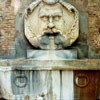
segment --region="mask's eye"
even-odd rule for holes
[[[54,19],[55,21],[59,21],[61,17],[62,16],[54,16]]]
[[[41,19],[44,21],[48,21],[49,17],[48,19],[48,16],[41,16]]]

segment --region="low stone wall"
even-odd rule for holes
[[[5,68],[5,66],[8,66],[9,69],[9,67],[13,70],[18,70],[16,69],[22,70],[28,70],[26,69],[35,70],[40,70],[38,69],[43,70],[100,70],[100,60],[87,60],[89,59],[85,60],[40,60],[24,59],[18,59],[20,60],[16,59],[17,60],[12,59],[14,60],[0,60],[0,66]],[[24,68],[25,66],[25,69]]]
[[[50,99],[51,100],[60,100],[64,99],[75,100],[80,99],[93,100],[100,99],[100,74],[100,60],[63,60],[59,61],[43,60],[45,61],[39,60],[30,60],[22,59],[18,60],[0,60],[0,97],[4,98],[6,100],[39,100],[41,99],[46,100]],[[96,91],[95,93],[93,92]]]

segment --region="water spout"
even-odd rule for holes
[[[50,36],[49,39],[49,49],[51,50],[55,50],[55,45],[54,40],[54,36]]]

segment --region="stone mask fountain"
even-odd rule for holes
[[[75,50],[63,50],[66,48],[72,45],[77,39],[79,35],[79,14],[75,7],[74,7],[71,5],[60,0],[39,0],[29,5],[29,6],[25,11],[24,26],[25,32],[25,36],[32,46],[36,48],[40,48],[41,50],[39,54],[34,50],[27,50],[27,57],[30,58],[35,58],[36,60],[36,54],[38,57],[40,53],[41,60],[42,59],[47,57],[48,59],[52,56],[52,60],[57,58],[59,59],[59,57],[56,57],[57,55],[64,56],[65,54],[65,59],[72,59],[77,56],[77,51]],[[50,56],[46,56],[46,55],[50,54],[48,55]],[[43,56],[45,56],[45,57],[41,57]],[[51,54],[52,52],[52,55]],[[55,55],[55,58],[54,56]]]
[[[3,71],[7,71],[7,74],[2,74],[5,72],[1,72],[0,74],[2,82],[1,82],[2,90],[1,88],[2,95],[5,99],[10,100],[59,100],[63,100],[66,98],[69,100],[73,100],[73,72],[71,71],[52,71],[53,66],[66,66],[65,62],[63,61],[70,59],[77,59],[77,50],[75,49],[68,49],[68,47],[71,47],[74,42],[78,39],[79,35],[79,14],[76,8],[72,6],[72,5],[61,0],[36,0],[36,1],[32,3],[25,9],[24,18],[24,33],[25,37],[31,46],[35,48],[36,49],[31,49],[27,48],[27,59],[22,65],[22,63],[18,65],[16,62],[15,66],[16,65],[15,67],[6,68],[5,67]],[[6,84],[6,80],[8,85],[8,86],[3,87],[2,84]],[[69,86],[65,84],[64,81],[69,82]],[[3,77],[7,76],[7,80]],[[67,93],[66,95],[65,93],[65,88]],[[56,81],[58,83],[55,85]],[[30,61],[29,62],[27,61],[30,59]],[[31,64],[28,63],[30,62],[31,61]]]

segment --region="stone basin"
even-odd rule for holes
[[[74,96],[73,81],[73,70],[100,70],[100,60],[87,60],[89,59],[83,60],[41,60],[23,59],[17,59],[13,60],[0,60],[0,90],[1,97],[2,97],[8,100],[33,100],[36,98],[42,98],[40,99],[35,99],[37,100],[41,100],[44,98],[49,98],[52,100],[52,98],[57,98],[54,100],[60,100],[66,98],[70,98],[68,99],[73,100]],[[68,92],[68,93],[66,92],[67,90]],[[62,93],[60,92],[63,91]],[[68,83],[70,84],[67,84]]]
[[[66,98],[70,98],[68,99],[73,100],[74,96],[73,83],[73,72],[71,71],[56,71],[51,69],[53,68],[47,67],[48,68],[40,67],[42,68],[38,67],[37,68],[33,66],[22,66],[18,67],[10,66],[3,66],[5,67],[0,67],[0,82],[1,92],[0,90],[1,97],[5,99],[6,100],[48,100],[48,98],[50,98],[50,100],[56,99],[54,100],[60,100]],[[70,91],[69,90],[71,91],[67,93],[69,94],[62,94],[62,97],[61,95],[61,91],[63,91],[64,93],[65,89],[64,86],[67,86],[66,91]],[[70,85],[64,83],[64,82],[69,80],[70,79],[69,83]],[[62,89],[61,86],[61,81],[63,84]],[[62,75],[59,74],[62,73]],[[65,77],[66,76],[68,77]],[[62,77],[64,78],[61,78]]]

